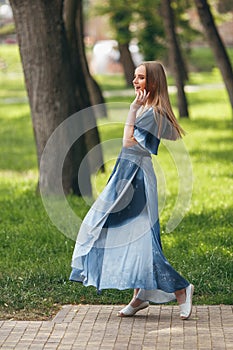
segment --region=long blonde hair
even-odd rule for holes
[[[139,64],[145,67],[146,71],[146,90],[150,93],[147,104],[152,107],[153,107],[155,111],[164,118],[165,115],[168,119],[172,125],[176,130],[178,139],[180,138],[186,133],[179,124],[173,112],[170,101],[168,93],[167,79],[166,78],[165,71],[163,66],[160,62],[156,61],[148,61],[141,64]]]

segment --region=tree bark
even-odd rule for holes
[[[211,48],[213,52],[218,66],[223,78],[229,97],[232,109],[233,111],[233,72],[229,57],[228,58],[227,52],[219,34],[212,15],[209,4],[206,0],[195,0],[196,7],[203,27],[205,31],[207,39]]]
[[[37,151],[38,164],[40,165],[42,154],[46,144],[54,130],[67,118],[79,109],[75,95],[74,82],[71,69],[71,63],[64,26],[62,19],[63,5],[63,0],[52,0],[48,2],[40,0],[11,0],[10,2],[12,7],[15,21],[26,86],[28,94],[31,111]],[[80,138],[76,149],[77,155],[72,151],[69,152],[64,162],[63,169],[63,188],[65,193],[70,193],[72,190],[77,192],[78,183],[76,183],[78,169],[86,150],[84,138]],[[48,191],[56,194],[56,187],[58,180],[54,174],[54,170],[49,165],[47,170],[43,167],[44,174],[40,172],[40,186],[46,186]],[[82,189],[82,193],[86,195],[91,195],[91,187],[89,170],[86,168],[85,181],[85,185]],[[65,144],[69,143],[69,130],[63,130],[58,146],[62,148]],[[59,158],[59,152],[55,149],[54,158],[50,161],[56,165],[56,158]],[[80,120],[77,120],[77,130],[83,127]]]
[[[73,76],[75,80],[76,99],[83,101],[82,105],[80,109],[84,109],[90,107],[86,113],[80,113],[80,116],[83,116],[83,123],[86,131],[85,136],[85,141],[88,153],[88,161],[91,172],[93,172],[100,167],[101,170],[104,171],[104,164],[98,131],[95,119],[95,107],[91,108],[93,102],[90,97],[90,90],[87,88],[91,86],[86,82],[91,80],[87,64],[84,48],[82,22],[82,0],[66,0],[65,2],[64,11],[65,25],[71,56]],[[94,151],[90,152],[89,151],[94,148]]]
[[[132,83],[134,76],[135,67],[129,48],[129,43],[118,43],[120,54],[120,61],[123,67],[125,79],[128,87],[132,87]]]
[[[171,66],[175,80],[177,91],[178,108],[180,117],[189,117],[188,109],[188,105],[186,97],[184,90],[184,83],[183,64],[183,60],[180,47],[177,36],[175,30],[174,14],[172,9],[170,0],[165,0],[161,2],[162,4],[162,10],[164,21],[165,31],[168,42],[170,67]]]
[[[91,105],[96,107],[94,109],[96,117],[107,117],[107,110],[105,105],[105,101],[101,90],[97,82],[90,73],[89,69],[86,55],[85,50],[84,40],[83,5],[83,0],[78,0],[77,3],[76,29],[77,35],[77,42],[78,50],[80,57],[81,62],[82,60],[82,69],[84,73],[86,80],[87,87],[90,94]],[[77,0],[70,0],[74,2]]]

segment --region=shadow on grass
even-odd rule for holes
[[[190,155],[196,157],[196,158],[199,162],[204,163],[208,162],[211,163],[215,160],[219,162],[219,167],[221,163],[228,163],[229,165],[229,172],[233,172],[231,168],[232,167],[233,157],[233,149],[232,152],[226,152],[226,150],[210,151],[206,149],[206,150],[202,148],[202,150],[201,152],[196,150],[191,150],[189,151]]]
[[[218,131],[219,130],[227,130],[232,129],[233,132],[233,120],[230,119],[226,120],[225,117],[222,121],[220,117],[217,119],[205,119],[204,117],[202,118],[196,119],[194,118],[189,120],[185,120],[183,121],[189,124],[187,125],[193,125],[194,129],[197,130],[195,129],[202,131],[202,132],[206,130],[211,129]]]
[[[233,217],[232,215],[233,211],[233,207],[229,207],[225,208],[219,207],[219,208],[206,211],[202,211],[199,213],[188,213],[183,220],[180,226],[182,231],[186,227],[191,228],[193,233],[201,232],[202,229],[206,229],[210,231],[214,230],[215,231],[219,229],[219,232],[222,233],[225,227],[233,227]],[[217,236],[212,235],[208,237],[205,236],[205,239],[211,239],[219,241],[221,237],[217,235]],[[233,244],[233,234],[228,238],[231,239]],[[179,225],[177,229],[179,232]]]
[[[23,194],[15,196],[11,199],[4,201],[4,210],[0,223],[0,237],[1,241],[0,256],[0,306],[1,312],[11,314],[18,310],[40,314],[51,314],[58,304],[74,303],[107,304],[120,304],[129,302],[132,291],[128,290],[122,291],[111,289],[103,291],[102,295],[97,295],[95,288],[91,287],[86,288],[79,284],[69,282],[70,266],[74,243],[58,231],[49,220],[45,212],[39,197],[35,196],[31,190],[27,190]],[[196,300],[205,303],[208,298],[217,295],[216,302],[230,303],[230,292],[232,277],[232,262],[230,258],[233,237],[232,208],[218,209],[203,211],[198,214],[189,213],[175,231],[170,234],[163,234],[162,238],[165,254],[170,262],[183,276],[194,283],[196,288]],[[84,216],[87,209],[83,210],[83,203],[81,199],[73,199],[73,204],[78,212],[82,210]]]
[[[188,213],[174,232],[166,234],[162,234],[162,240],[166,255],[169,261],[173,263],[176,268],[198,287],[198,292],[200,295],[205,292],[209,292],[213,293],[217,290],[222,293],[221,288],[225,283],[225,288],[229,290],[232,280],[233,263],[232,259],[233,237],[233,216],[232,218],[233,206],[226,208],[221,208],[205,211],[198,213]]]

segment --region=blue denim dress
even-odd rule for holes
[[[172,128],[167,124],[158,125],[154,110],[150,108],[137,118],[134,127],[134,137],[137,141],[137,145],[127,148],[123,147],[106,186],[85,217],[79,231],[72,259],[72,271],[70,277],[71,281],[81,282],[86,286],[93,285],[99,290],[111,288],[115,288],[120,290],[132,288],[140,288],[138,296],[141,300],[149,300],[156,303],[164,303],[175,299],[174,291],[186,288],[189,284],[169,263],[163,254],[160,236],[160,227],[158,213],[157,183],[150,154],[157,154],[161,136],[165,135],[172,138]]]

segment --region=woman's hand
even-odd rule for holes
[[[147,93],[145,89],[143,90],[139,90],[136,92],[136,96],[133,102],[131,103],[130,108],[131,110],[136,111],[143,105],[145,105],[148,99],[150,92]]]
[[[136,97],[134,101],[131,103],[129,112],[126,121],[124,129],[123,142],[123,146],[126,147],[130,147],[138,142],[133,138],[134,129],[134,125],[138,109],[143,105],[145,105],[147,100],[150,94],[145,91],[147,90],[138,90],[136,93]]]

